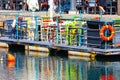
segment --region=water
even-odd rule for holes
[[[39,55],[35,52],[29,52],[29,54],[24,54],[20,52],[14,52],[11,54],[15,55],[16,59],[16,62],[7,62],[5,59],[0,61],[0,80],[120,80],[120,63],[119,61],[115,62],[109,62],[93,61],[77,59],[72,59],[56,57],[49,57],[47,53],[39,53]],[[4,56],[5,55],[4,53],[8,51],[6,50],[0,49],[0,55]]]

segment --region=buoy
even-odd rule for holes
[[[94,61],[95,61],[95,59],[96,53],[92,51],[90,55],[91,60]]]
[[[8,61],[7,63],[7,67],[10,68],[15,66],[15,61]]]
[[[44,47],[36,46],[29,46],[29,51],[36,51],[41,52],[45,52],[49,53],[49,49]]]
[[[8,53],[7,54],[7,67],[8,71],[11,71],[9,70],[15,66],[15,58],[12,54]]]
[[[73,51],[68,51],[68,55],[71,56],[77,56],[86,57],[90,57],[90,54],[85,52],[81,52]]]
[[[14,62],[15,62],[15,57],[11,54],[8,53],[7,56],[7,61],[11,62],[9,61]]]
[[[100,30],[100,36],[103,40],[108,41],[112,40],[115,34],[115,32],[114,28],[110,25],[105,25],[107,26],[102,26],[102,28]],[[111,33],[109,37],[108,35],[108,37],[104,35],[105,30],[108,30],[106,29],[110,30]]]
[[[15,67],[15,61],[9,61],[8,59],[7,64],[7,68],[8,72],[12,70],[10,69]]]

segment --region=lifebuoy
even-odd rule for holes
[[[112,26],[108,25],[104,26],[103,26],[100,31],[100,36],[103,40],[108,41],[112,40],[115,34],[114,28]],[[111,33],[109,37],[108,35],[108,37],[104,35],[104,33],[106,29],[110,30]]]

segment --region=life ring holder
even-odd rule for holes
[[[108,41],[112,40],[115,34],[114,28],[110,25],[105,25],[107,26],[102,26],[102,28],[100,30],[100,36],[103,40]],[[110,30],[111,33],[109,37],[108,35],[108,37],[104,35],[104,33],[106,29]]]

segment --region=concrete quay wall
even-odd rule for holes
[[[22,17],[27,16],[32,16],[30,17],[34,16],[32,15],[40,17],[49,16],[49,12],[45,11],[37,12],[32,13],[34,12],[24,11],[19,11],[5,10],[0,10],[0,20],[15,19],[15,18],[18,14],[19,12],[20,16],[24,16]],[[64,14],[66,13],[61,14],[63,19],[73,19],[74,15],[75,16],[79,18],[81,16],[83,20],[89,20],[93,19],[97,17],[101,17],[100,16],[99,14],[81,14],[81,15],[77,13],[77,15],[74,11],[74,13]],[[106,14],[102,15],[102,20],[107,21],[114,20],[116,18],[120,18],[120,16],[118,15],[104,15]],[[60,16],[60,14],[53,12],[53,15],[56,16]]]

